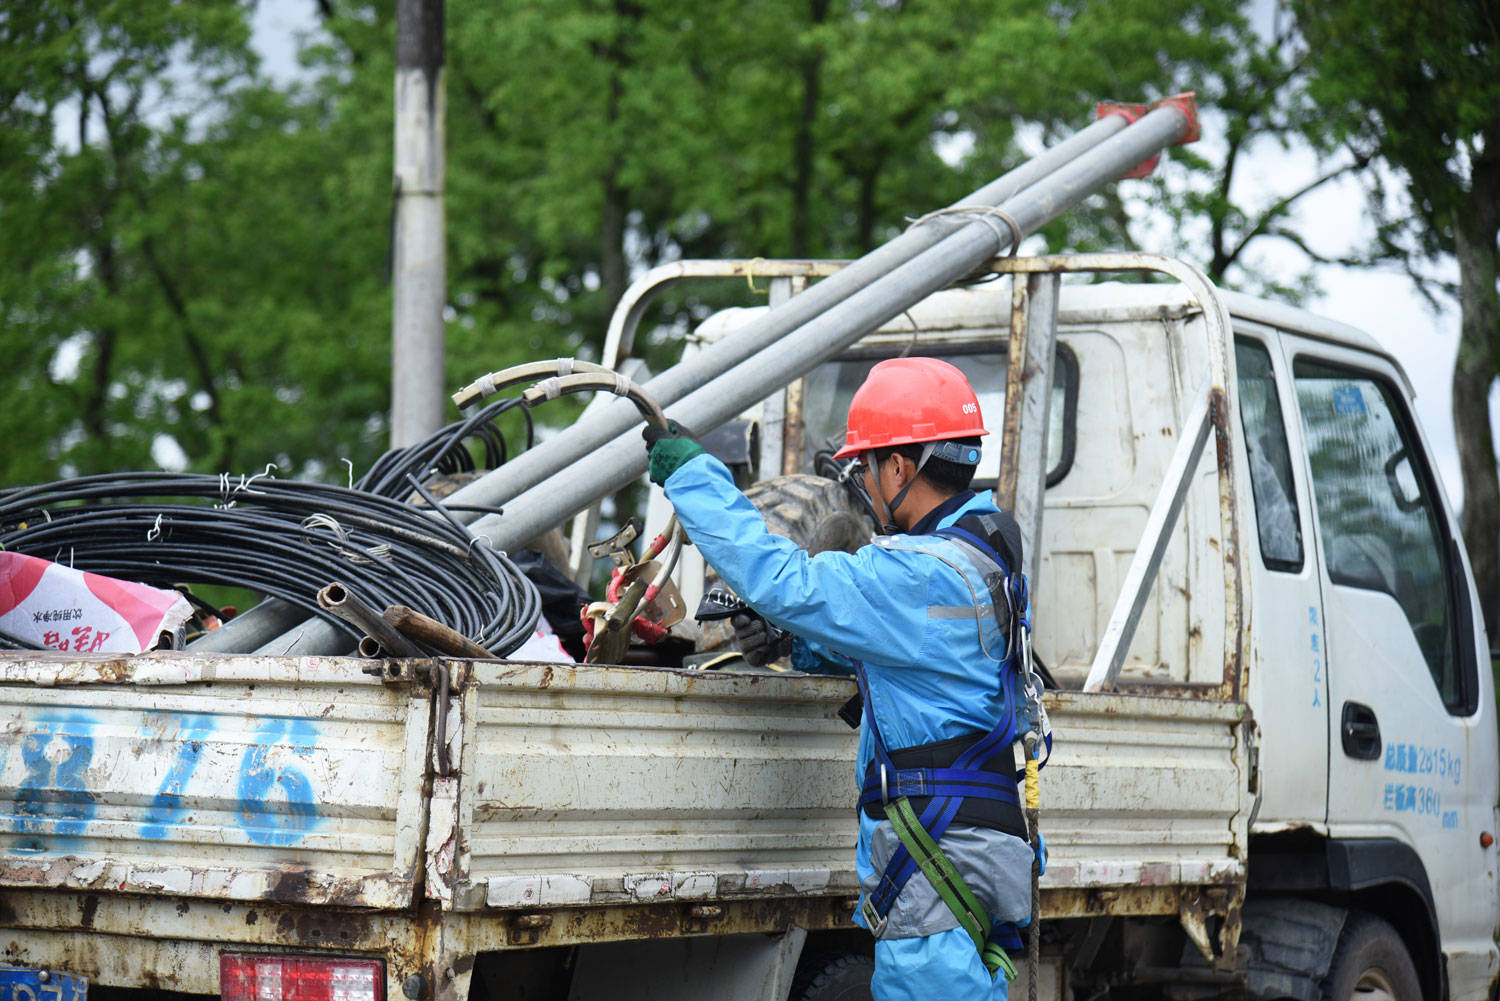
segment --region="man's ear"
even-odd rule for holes
[[[915,470],[915,465],[908,456],[898,450],[892,452],[892,458],[898,478],[898,486],[904,486],[914,478]]]

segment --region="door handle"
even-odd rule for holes
[[[1350,701],[1343,703],[1341,729],[1343,751],[1349,756],[1361,760],[1375,760],[1379,758],[1382,746],[1378,721],[1373,710],[1362,704]]]

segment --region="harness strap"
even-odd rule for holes
[[[1014,981],[1018,972],[1003,948],[997,943],[990,940],[992,927],[989,917],[952,862],[941,849],[917,818],[908,799],[902,797],[891,802],[887,809],[887,815],[903,845],[970,937],[990,974],[1002,969],[1009,983]]]
[[[921,871],[973,941],[988,971],[1002,970],[1012,982],[1017,973],[1005,950],[1022,944],[1013,924],[993,926],[977,899],[938,844],[968,797],[1020,805],[1017,775],[984,770],[1002,750],[1008,751],[1018,737],[1015,666],[1030,624],[1027,617],[1029,597],[1024,576],[1010,569],[1021,565],[1019,526],[1007,514],[969,517],[935,534],[974,554],[994,603],[992,610],[1006,638],[1005,656],[999,682],[1006,709],[994,728],[974,741],[947,766],[899,769],[894,765],[875,716],[864,665],[856,663],[856,678],[871,734],[875,761],[861,789],[859,810],[880,802],[900,841],[875,887],[862,904],[862,917],[878,938],[897,897],[916,871]],[[928,800],[919,818],[910,799]]]
[[[1020,805],[1018,782],[1012,777],[1003,773],[957,768],[922,768],[886,772],[882,779],[878,771],[867,778],[858,804],[861,808],[895,798],[960,797],[976,797]]]
[[[912,855],[904,840],[892,854],[875,892],[868,898],[876,911],[883,917],[889,913],[901,891],[918,869],[918,862]],[[931,799],[920,817],[919,823],[930,840],[935,842],[941,839],[957,814],[962,799],[953,797]],[[887,815],[888,820],[890,811],[888,806]]]

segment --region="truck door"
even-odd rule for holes
[[[1478,654],[1483,632],[1475,627],[1473,600],[1455,521],[1447,509],[1394,366],[1374,354],[1310,340],[1287,338],[1316,511],[1329,674],[1328,824],[1334,838],[1392,838],[1414,848],[1427,871],[1452,972],[1457,953],[1489,959],[1495,873],[1479,838],[1493,816],[1493,726],[1479,710]]]
[[[1322,603],[1316,561],[1308,554],[1305,540],[1313,538],[1306,472],[1292,458],[1300,438],[1289,370],[1281,354],[1275,331],[1239,320],[1236,324],[1235,353],[1239,408],[1253,503],[1253,532],[1243,551],[1250,568],[1255,621],[1249,694],[1261,732],[1261,802],[1255,818],[1257,831],[1324,820],[1327,794],[1328,685],[1322,623]]]

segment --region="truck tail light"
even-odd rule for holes
[[[384,1001],[383,967],[379,960],[310,956],[294,956],[238,953],[226,953],[221,956],[221,1001]]]

